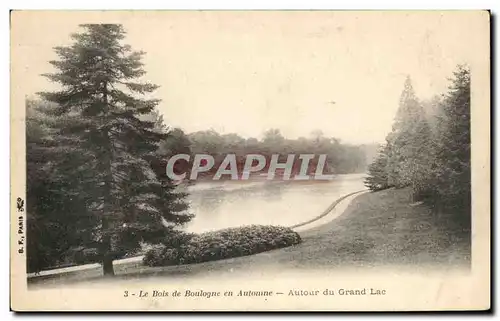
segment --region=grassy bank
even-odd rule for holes
[[[405,189],[396,190],[391,189],[373,193],[367,193],[356,197],[341,216],[329,223],[300,233],[302,243],[294,246],[249,256],[198,264],[164,267],[146,267],[140,262],[127,263],[115,267],[116,279],[144,277],[174,277],[200,274],[223,273],[235,271],[275,269],[308,269],[385,266],[402,266],[407,265],[412,268],[438,265],[449,266],[468,266],[470,262],[470,232],[454,224],[447,213],[436,214],[423,204],[410,204],[409,190]],[[64,277],[65,281],[77,281],[100,278],[102,273],[100,268],[76,272]],[[42,283],[59,283],[58,277],[38,281]]]
[[[453,265],[468,265],[470,261],[470,231],[455,224],[451,216],[447,213],[435,213],[429,208],[423,204],[410,204],[410,194],[408,189],[392,189],[372,193],[367,193],[355,198],[343,215],[333,222],[302,233],[304,243],[300,249],[306,253],[306,258],[300,258],[305,261],[311,260],[313,265],[428,265],[440,264]]]

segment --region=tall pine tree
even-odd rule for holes
[[[133,52],[130,46],[120,43],[126,35],[122,25],[106,24],[82,25],[83,32],[72,35],[74,42],[71,46],[54,48],[60,60],[49,62],[59,71],[45,76],[61,85],[61,91],[40,93],[43,98],[58,105],[54,111],[60,119],[55,125],[54,150],[65,157],[58,162],[56,170],[60,180],[65,182],[63,191],[67,198],[73,199],[79,210],[86,212],[71,224],[93,231],[98,246],[104,275],[114,275],[112,262],[118,252],[129,251],[139,248],[141,242],[158,242],[178,225],[188,222],[191,218],[182,194],[175,193],[174,187],[159,167],[160,161],[157,152],[159,144],[166,136],[164,132],[156,129],[154,121],[148,120],[144,116],[152,113],[159,100],[144,97],[156,89],[156,85],[137,81],[145,74],[141,60],[143,52]]]
[[[86,227],[90,224],[83,224],[86,219],[92,219],[87,213],[84,204],[80,203],[78,198],[67,192],[72,189],[70,177],[71,173],[61,174],[58,165],[63,163],[64,159],[70,159],[76,157],[70,151],[63,153],[59,153],[56,139],[57,133],[54,126],[63,119],[53,115],[56,105],[33,100],[27,100],[26,112],[27,182],[27,209],[29,214],[27,218],[28,239],[27,243],[27,256],[28,270],[33,273],[49,267],[57,266],[67,260],[71,248],[77,246],[89,248],[94,247],[93,240],[93,230]],[[75,220],[81,224],[74,224]]]
[[[410,78],[408,77],[405,82],[404,89],[400,98],[400,102],[395,121],[393,125],[393,130],[388,137],[388,143],[390,146],[390,152],[388,160],[389,184],[399,187],[412,186],[414,200],[424,193],[426,188],[425,181],[422,179],[427,176],[431,139],[431,133],[429,125],[427,122],[423,108],[415,94]]]
[[[439,202],[446,207],[453,207],[455,211],[459,211],[465,215],[467,221],[470,217],[471,195],[471,157],[470,146],[471,142],[470,125],[470,69],[466,66],[458,66],[456,70],[447,94],[442,102],[437,122],[438,126],[436,156],[437,167],[434,173],[437,182],[436,187],[436,193],[439,198]]]

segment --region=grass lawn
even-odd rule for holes
[[[306,264],[319,265],[409,265],[416,266],[441,264],[448,265],[470,265],[470,230],[459,226],[445,213],[435,214],[424,204],[411,204],[409,189],[392,189],[372,193],[367,193],[355,198],[346,211],[336,220],[330,223],[302,233],[304,243],[300,245],[305,257],[298,258]]]
[[[383,266],[407,266],[413,268],[428,266],[443,266],[447,268],[453,266],[468,267],[470,263],[470,231],[457,225],[445,214],[436,215],[424,204],[410,204],[409,189],[390,189],[373,193],[366,193],[356,197],[341,216],[329,223],[300,233],[303,242],[299,245],[244,257],[182,266],[160,267],[148,267],[138,263],[128,263],[115,267],[116,279],[125,279],[143,277],[177,277],[181,275],[207,274],[231,271],[260,270],[264,271],[268,268],[285,269],[296,269],[349,268]],[[96,279],[102,276],[101,268],[75,272],[59,277],[42,278],[35,282],[45,284]]]

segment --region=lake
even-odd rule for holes
[[[186,226],[186,231],[198,233],[230,227],[255,224],[290,226],[309,220],[321,214],[333,202],[344,195],[366,189],[363,184],[364,174],[348,174],[346,175],[338,175],[330,181],[210,181],[200,182],[188,187],[190,211],[197,216]]]

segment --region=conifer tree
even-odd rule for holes
[[[389,171],[389,184],[399,187],[408,186],[412,187],[414,200],[425,192],[426,187],[424,179],[427,175],[431,140],[431,133],[430,128],[425,117],[425,113],[414,92],[410,78],[408,77],[405,82],[392,132],[388,135],[388,141],[391,147],[388,163]]]
[[[441,203],[446,206],[451,206],[470,216],[471,194],[471,157],[470,146],[471,142],[470,133],[470,71],[467,66],[458,66],[453,78],[447,94],[441,104],[441,109],[438,118],[438,131],[436,159],[437,166],[433,174],[436,178],[437,184],[436,189],[436,193],[439,197]]]
[[[387,168],[388,164],[388,145],[386,145],[381,147],[377,156],[373,162],[368,166],[368,176],[364,182],[369,189],[373,191],[377,191],[385,189],[389,187],[388,174]]]
[[[52,114],[56,106],[46,102],[27,100],[26,113],[27,206],[27,228],[28,232],[27,247],[27,263],[29,272],[36,272],[52,266],[56,266],[66,260],[69,251],[72,247],[79,246],[91,247],[92,231],[82,224],[87,216],[84,204],[80,204],[78,199],[67,193],[71,187],[71,181],[66,178],[72,174],[61,175],[57,167],[64,159],[73,157],[70,152],[62,154],[58,152],[57,141],[53,128],[60,120]],[[73,224],[77,221],[81,224]]]
[[[61,91],[40,93],[43,98],[58,105],[52,112],[60,119],[54,126],[54,151],[64,156],[56,163],[58,180],[66,182],[61,190],[67,198],[75,200],[75,208],[82,212],[72,224],[92,232],[98,244],[104,275],[114,275],[112,262],[118,253],[138,249],[140,242],[158,242],[178,225],[185,223],[191,219],[182,195],[176,194],[170,181],[160,174],[157,151],[160,141],[166,138],[165,133],[155,129],[155,121],[148,120],[144,116],[152,113],[160,100],[145,97],[157,89],[156,85],[138,81],[145,73],[141,59],[144,52],[133,52],[130,46],[120,43],[126,35],[122,25],[108,24],[81,25],[83,32],[72,35],[74,42],[70,46],[54,48],[60,60],[50,62],[58,71],[44,76],[61,85]]]

